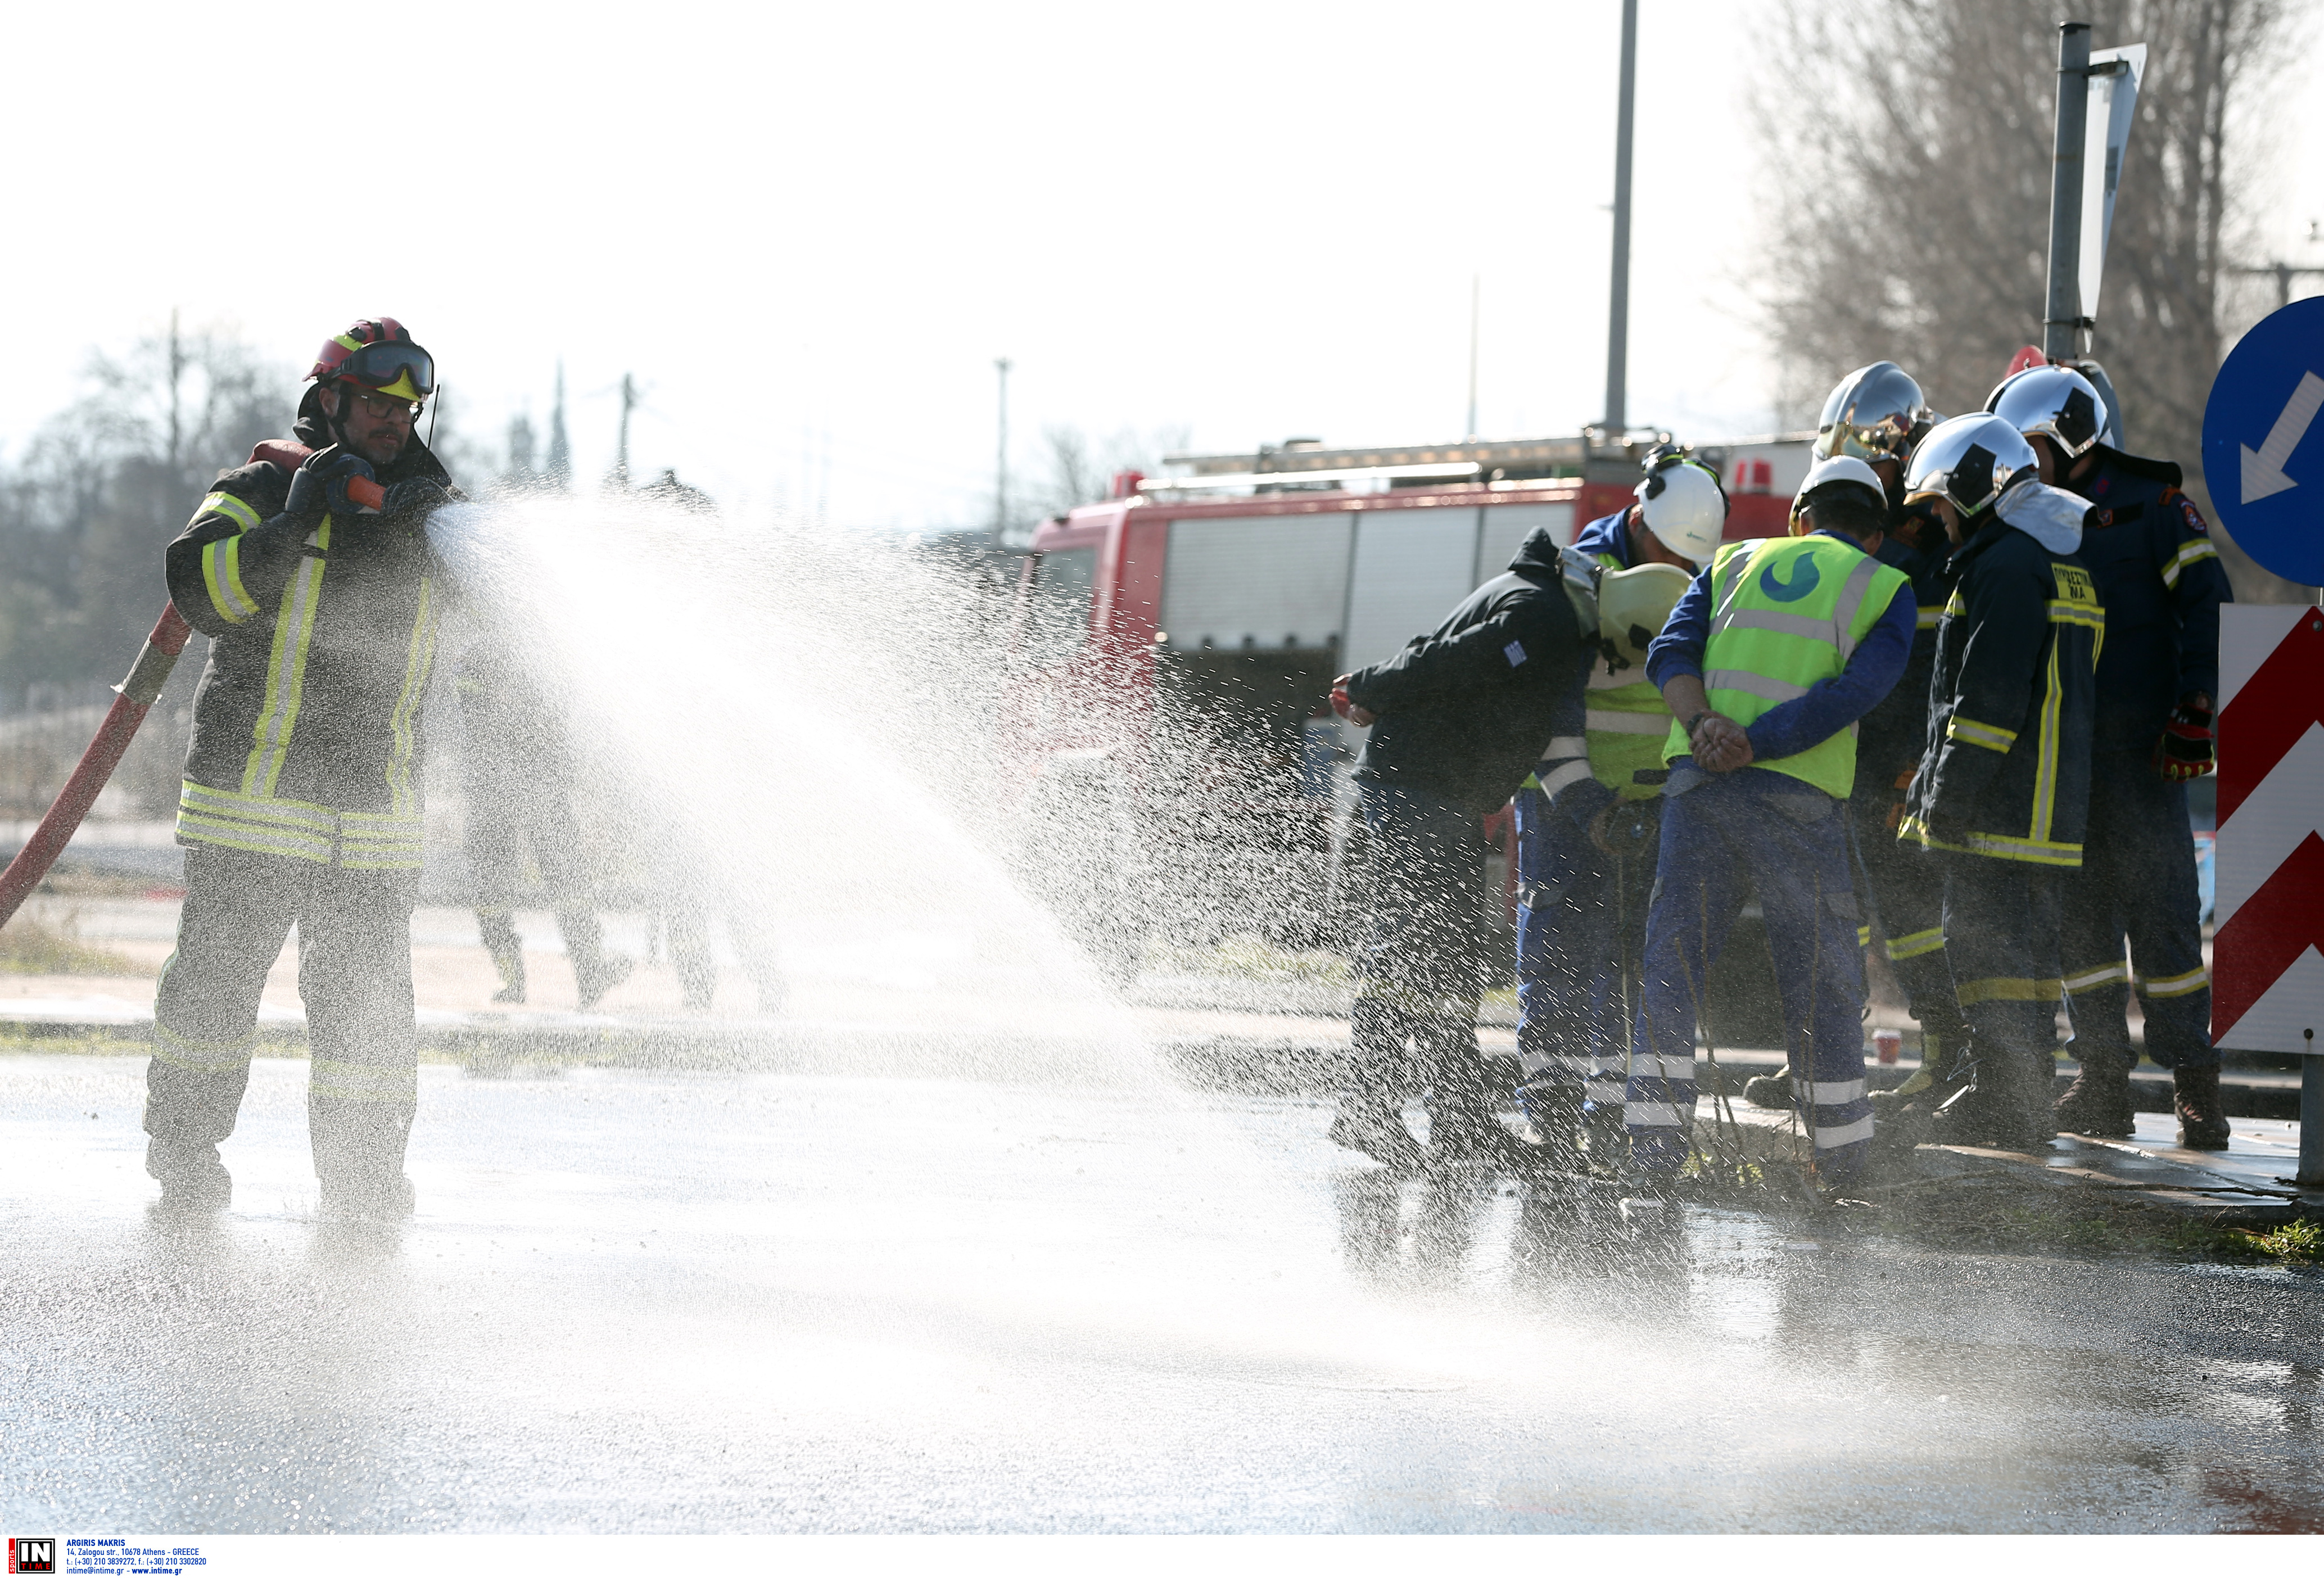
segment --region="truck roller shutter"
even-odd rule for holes
[[[1365,511],[1358,514],[1342,667],[1351,672],[1395,656],[1413,636],[1433,632],[1473,589],[1482,510],[1469,506]]]
[[[1342,513],[1180,520],[1169,522],[1159,626],[1174,651],[1240,650],[1248,639],[1255,647],[1322,649],[1342,632],[1350,560],[1351,514]]]
[[[1560,547],[1570,545],[1575,534],[1574,510],[1571,503],[1486,505],[1477,561],[1472,572],[1472,586],[1480,586],[1506,570],[1522,543],[1535,530],[1545,525],[1550,527],[1554,540]]]

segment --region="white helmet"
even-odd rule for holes
[[[2056,444],[2067,458],[2078,457],[2098,443],[2108,426],[2108,408],[2092,383],[2078,371],[2064,365],[2031,366],[2007,378],[1991,392],[1985,410],[2002,418],[2027,438],[2040,433]]]
[[[1949,497],[1964,516],[1974,515],[1994,504],[2006,489],[2017,482],[2038,478],[2038,460],[2029,442],[2010,421],[1992,413],[1971,413],[1950,419],[1931,430],[1914,449],[1905,484],[1906,502],[1934,496]]]
[[[1646,527],[1665,548],[1699,565],[1711,557],[1722,539],[1728,511],[1728,499],[1714,472],[1674,448],[1659,451],[1647,458],[1647,475],[1635,491]]]
[[[1795,523],[1818,492],[1824,489],[1862,491],[1866,504],[1886,514],[1888,505],[1887,495],[1880,478],[1867,461],[1849,456],[1840,456],[1820,460],[1812,467],[1794,499],[1789,515]]]

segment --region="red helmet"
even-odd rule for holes
[[[313,381],[346,380],[380,392],[419,401],[426,400],[435,389],[432,357],[412,339],[407,329],[392,318],[359,320],[344,332],[326,341],[308,375]]]

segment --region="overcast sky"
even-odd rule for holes
[[[1185,431],[1197,448],[1237,449],[1300,433],[1342,443],[1456,437],[1465,422],[1470,280],[1482,277],[1481,431],[1501,437],[1571,431],[1601,413],[1618,3],[995,5],[461,5],[46,7],[14,15],[0,122],[10,156],[9,375],[0,386],[0,456],[69,399],[90,346],[119,347],[167,324],[226,325],[301,368],[321,339],[359,315],[398,315],[433,352],[471,427],[495,437],[521,411],[543,431],[560,355],[579,470],[610,466],[623,372],[648,390],[632,433],[633,473],[672,467],[733,504],[820,506],[844,523],[921,527],[975,523],[991,509],[995,356],[1012,357],[1013,456],[1033,469],[1044,427]],[[1702,439],[1764,430],[1773,415],[1744,277],[1755,189],[1744,96],[1790,88],[1754,56],[1754,5],[1642,0],[1630,417]],[[2286,245],[2324,211],[2324,112],[2303,87],[2275,154]]]

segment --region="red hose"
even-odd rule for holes
[[[173,604],[165,606],[129,675],[115,688],[119,695],[68,781],[32,835],[0,876],[0,927],[4,927],[45,876],[117,766],[146,714],[165,684],[191,632]]]

